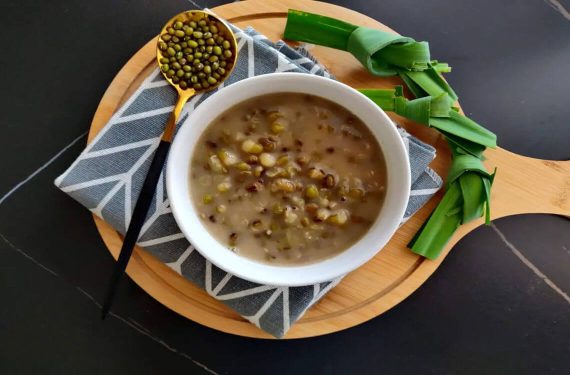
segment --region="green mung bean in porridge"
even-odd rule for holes
[[[223,113],[209,125],[197,144],[192,160],[190,178],[192,199],[208,231],[230,250],[254,260],[281,265],[292,265],[312,263],[335,255],[350,247],[366,233],[375,220],[383,203],[387,176],[385,162],[380,147],[368,128],[357,117],[341,106],[323,98],[297,93],[279,93],[254,98],[238,104]]]

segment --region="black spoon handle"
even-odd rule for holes
[[[149,208],[154,196],[159,178],[168,154],[171,143],[167,141],[161,140],[153,158],[152,162],[144,182],[133,212],[129,226],[125,236],[119,256],[112,275],[109,284],[102,308],[102,318],[104,320],[112,304],[117,289],[118,283],[126,268],[140,233],[140,231],[145,221]]]

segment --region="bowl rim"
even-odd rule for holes
[[[172,213],[181,231],[194,248],[210,262],[228,273],[256,283],[279,286],[305,286],[337,279],[363,265],[381,251],[396,232],[403,217],[408,201],[411,182],[409,160],[405,145],[395,125],[381,108],[360,92],[341,82],[315,75],[288,72],[266,74],[244,79],[223,88],[203,101],[181,124],[171,147],[166,169],[166,187]],[[230,251],[212,236],[203,224],[192,201],[189,181],[190,161],[193,155],[194,147],[205,129],[223,112],[237,104],[255,97],[279,92],[298,92],[319,96],[341,105],[358,116],[371,131],[381,146],[393,147],[390,155],[384,154],[388,174],[386,198],[372,227],[353,245],[332,257],[314,263],[299,265],[273,265],[256,261],[236,254]],[[373,125],[353,110],[357,105],[377,117]],[[331,98],[328,90],[335,90],[334,93],[354,101],[353,109],[347,104]],[[374,250],[366,249],[363,244],[367,238],[373,238],[380,243],[373,245]],[[231,95],[240,96],[239,100],[225,102]],[[386,213],[387,205],[394,212],[388,218]],[[295,89],[287,90],[278,88],[285,86],[295,86]],[[186,183],[180,184],[181,173],[185,177]],[[217,112],[213,115],[206,112],[213,109]],[[323,90],[321,94],[311,92],[319,89]],[[398,181],[391,182],[395,173]],[[381,131],[387,140],[378,136]],[[394,192],[396,182],[400,187]],[[198,134],[194,137],[190,137],[194,133]],[[202,123],[195,124],[202,119]]]

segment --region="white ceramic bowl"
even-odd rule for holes
[[[177,134],[170,151],[167,168],[167,191],[174,216],[182,232],[201,254],[217,266],[239,277],[262,284],[295,286],[308,285],[333,279],[354,270],[369,260],[385,245],[395,232],[404,214],[410,190],[410,171],[408,157],[404,144],[394,124],[378,106],[359,92],[344,84],[333,80],[312,75],[296,73],[276,73],[246,79],[224,88],[204,101],[186,120]],[[386,197],[378,217],[365,236],[352,246],[334,257],[311,264],[296,266],[278,266],[257,262],[238,255],[217,241],[208,231],[199,217],[191,199],[189,176],[190,163],[197,141],[210,123],[220,114],[236,104],[254,97],[281,92],[297,92],[322,97],[342,105],[362,120],[369,128],[378,141],[384,154],[387,167],[387,178]]]

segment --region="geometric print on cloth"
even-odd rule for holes
[[[156,69],[117,112],[75,161],[55,182],[58,187],[123,234],[128,226],[137,198],[162,132],[176,100],[176,93]],[[252,323],[276,337],[282,337],[287,331],[307,310],[340,282],[341,278],[318,284],[298,287],[279,287],[258,284],[233,276],[207,261],[185,238],[176,224],[169,205],[163,173],[160,178],[152,204],[138,240],[138,244],[184,277],[205,290],[208,294],[226,304]],[[332,77],[304,48],[294,49],[282,42],[274,43],[250,28],[244,31],[233,27],[238,44],[238,58],[233,72],[217,90],[196,95],[185,105],[178,126],[184,122],[190,113],[208,97],[224,87],[251,76],[276,72],[297,72]],[[412,190],[403,222],[421,208],[442,185],[441,178],[427,166],[435,158],[435,149],[399,129],[409,154],[412,178]]]

